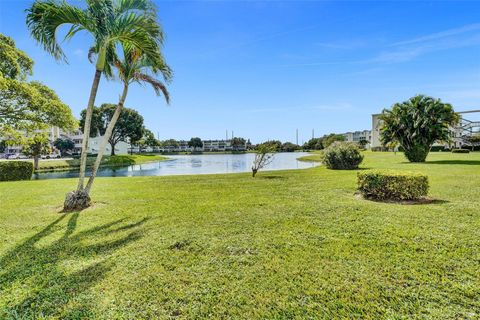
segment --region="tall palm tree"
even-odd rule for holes
[[[164,83],[155,76],[162,75],[164,82],[170,82],[172,75],[171,70],[164,60],[158,61],[152,61],[148,56],[144,55],[138,50],[127,45],[123,47],[123,61],[117,58],[113,60],[113,65],[117,72],[119,78],[123,84],[123,91],[112,117],[108,125],[101,143],[91,175],[85,188],[85,193],[89,193],[96,175],[108,142],[112,134],[115,125],[119,117],[128,93],[129,85],[133,83],[146,84],[150,85],[158,96],[162,93],[168,105],[170,100],[168,91]]]
[[[90,136],[91,116],[100,80],[102,73],[109,75],[112,71],[109,62],[115,58],[115,49],[118,44],[126,45],[136,49],[156,64],[160,64],[164,60],[159,52],[164,40],[163,32],[157,21],[157,16],[155,8],[151,0],[86,0],[86,8],[84,9],[73,6],[64,1],[54,0],[36,0],[27,11],[27,25],[33,38],[49,53],[56,59],[66,61],[66,57],[59,44],[57,31],[62,26],[69,24],[70,28],[64,39],[70,39],[81,31],[87,31],[93,38],[93,48],[98,55],[95,67],[95,72],[89,96],[83,133],[79,182],[76,191],[67,194],[64,206],[65,210],[81,209],[89,205],[90,201],[88,194],[83,191],[84,183],[88,141]]]

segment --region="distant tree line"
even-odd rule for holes
[[[313,138],[311,139],[303,145],[303,149],[308,150],[321,150],[326,148],[336,141],[345,141],[346,139],[344,135],[331,133],[318,138]]]

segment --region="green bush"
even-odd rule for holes
[[[428,178],[426,175],[415,173],[402,172],[379,170],[370,170],[358,173],[358,189],[364,197],[379,200],[416,200],[426,196],[429,188]]]
[[[452,149],[451,152],[454,153],[470,153],[470,150],[466,149]]]
[[[448,150],[444,147],[446,146],[432,146],[430,149],[431,152],[434,152],[445,151]]]
[[[25,161],[0,161],[0,181],[7,181],[26,180],[30,180],[33,173],[33,163]]]
[[[323,155],[323,162],[327,168],[332,169],[346,170],[357,169],[359,165],[363,160],[363,156],[360,151],[358,147],[355,143],[341,142],[336,142],[324,150]]]

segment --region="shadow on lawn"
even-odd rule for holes
[[[117,220],[73,234],[76,228],[79,216],[79,212],[68,215],[63,215],[31,237],[0,258],[0,293],[12,296],[7,303],[0,307],[0,318],[26,319],[42,317],[75,318],[90,318],[94,317],[92,310],[93,301],[82,299],[82,293],[100,281],[109,270],[114,266],[114,262],[108,259],[108,255],[120,248],[140,238],[143,230],[138,228],[146,222],[146,218],[134,223],[121,225],[124,219]],[[68,216],[70,217],[63,236],[45,245],[38,242],[62,228],[56,225]],[[74,264],[77,270],[67,274],[63,267],[64,263]],[[91,258],[97,261],[85,267],[79,261],[86,261]],[[114,239],[102,241],[103,237],[107,235],[110,239],[118,233],[120,235]],[[27,286],[26,296],[17,291],[24,291]],[[86,241],[90,242],[96,240],[93,244],[84,245]],[[16,291],[19,298],[15,296]]]
[[[461,165],[480,165],[480,160],[438,160],[434,161],[428,161],[423,163],[426,164],[437,164],[456,165],[454,164]]]
[[[261,179],[273,180],[278,179],[286,179],[286,177],[285,176],[273,175],[268,175],[262,176],[264,175],[259,175],[258,178]]]

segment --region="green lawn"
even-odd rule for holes
[[[321,162],[322,160],[322,152],[320,151],[312,151],[310,155],[300,157],[297,159],[303,161],[308,162]]]
[[[164,160],[168,157],[157,155],[144,154],[146,155],[135,155],[127,155],[105,156],[102,158],[101,167],[106,167],[125,166],[155,161]],[[59,159],[57,160],[41,160],[39,163],[39,170],[36,172],[48,171],[69,170],[78,169],[80,165],[80,160],[78,159],[64,160],[66,159]],[[87,167],[93,166],[96,158],[94,157],[87,157]]]
[[[77,180],[71,179],[0,183],[0,319],[34,318],[89,319],[203,318],[242,319],[353,319],[480,319],[480,153],[470,154],[433,153],[425,164],[407,164],[401,154],[367,153],[362,168],[390,168],[424,172],[430,176],[431,194],[438,202],[424,205],[404,205],[373,202],[354,197],[357,171],[333,171],[320,167],[304,170],[261,173],[254,179],[248,174],[152,177],[98,178],[93,191],[94,207],[79,213],[59,214],[65,193],[75,187]]]

